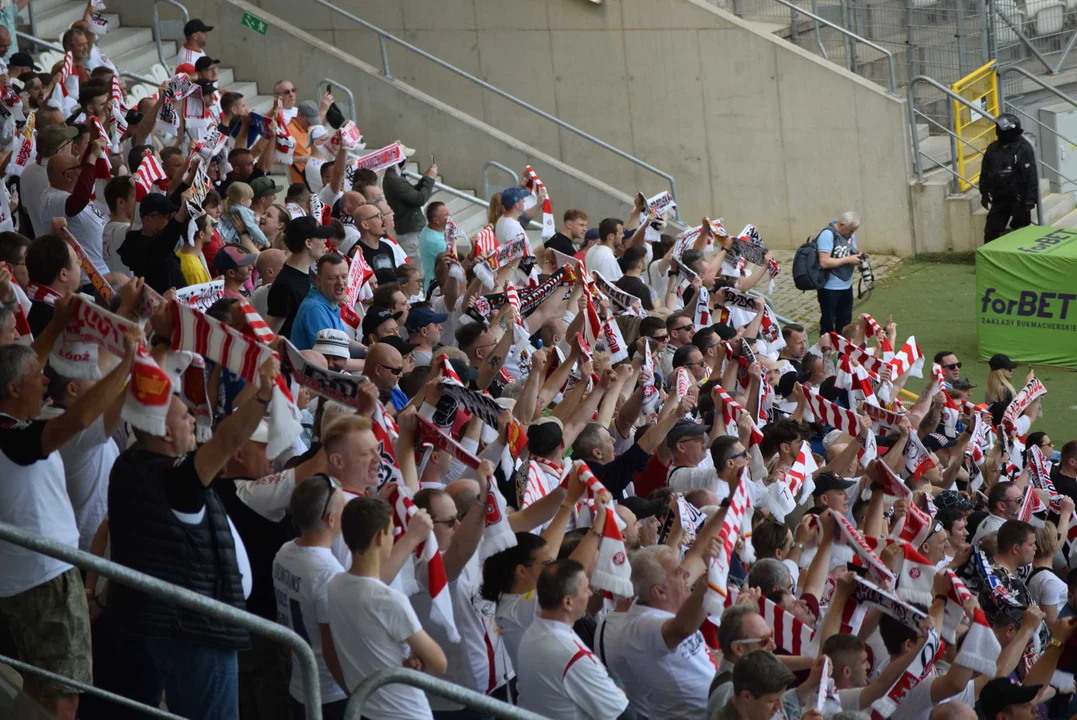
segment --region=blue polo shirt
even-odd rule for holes
[[[346,331],[345,325],[341,319],[339,308],[330,303],[318,290],[316,286],[312,286],[297,310],[291,330],[290,342],[299,350],[313,349],[318,332],[324,329],[330,328]]]

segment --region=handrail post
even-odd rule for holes
[[[382,32],[378,32],[379,39],[380,51],[382,62],[382,75],[389,80],[395,79],[391,73],[390,69],[385,36]]]
[[[322,716],[319,674],[316,659],[310,645],[292,630],[198,593],[69,546],[29,533],[23,529],[0,522],[0,540],[61,560],[86,570],[92,570],[111,580],[172,604],[228,622],[287,646],[300,661],[304,693],[305,712],[308,720],[320,720]]]
[[[28,23],[30,27],[30,35],[36,37],[38,34],[36,24],[36,16],[33,2],[28,2],[26,8],[28,15]]]
[[[946,101],[948,125],[952,131],[949,137],[951,153],[951,162],[954,163],[956,170],[958,153],[957,154],[956,125],[956,118],[952,102]],[[956,177],[952,179],[954,194],[959,194],[961,190],[960,182]]]
[[[189,14],[185,6],[175,0],[153,0],[152,12],[154,37],[158,56],[160,63],[168,73],[169,71],[168,65],[164,56],[158,5],[160,2],[164,2],[177,8],[181,11],[185,25],[190,19]]]
[[[513,184],[518,186],[520,181],[517,173],[510,168],[498,162],[490,160],[486,162],[482,167],[483,193],[483,198],[488,201],[490,197],[488,177],[488,170],[492,167],[501,171],[512,177]]]

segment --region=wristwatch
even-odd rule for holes
[[[1056,638],[1052,638],[1049,642],[1047,647],[1048,649],[1056,647],[1060,649],[1064,648],[1064,643]]]

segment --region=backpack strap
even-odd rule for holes
[[[732,675],[732,671],[727,671],[716,675],[713,679],[708,692],[708,696],[713,695],[718,687],[728,682],[731,682]]]

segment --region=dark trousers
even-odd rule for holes
[[[1031,208],[1026,207],[1023,200],[1013,199],[1001,199],[992,202],[986,221],[984,236],[984,243],[992,241],[1005,233],[1008,224],[1011,230],[1020,229],[1031,224]]]
[[[833,331],[839,333],[852,320],[853,291],[851,287],[844,290],[830,290],[822,289],[816,290],[821,313],[820,324],[820,335]]]
[[[142,640],[121,630],[122,619],[116,617],[114,611],[107,609],[92,623],[91,632],[95,686],[133,700],[156,707],[160,705],[163,689],[163,682]],[[80,699],[79,716],[85,720],[144,720],[148,716],[140,711],[124,707],[85,693]]]
[[[466,707],[457,711],[433,711],[434,720],[493,720],[492,716],[484,714],[471,708]],[[489,697],[505,702],[509,702],[509,683],[489,693]],[[510,683],[515,686],[515,677]]]
[[[348,703],[347,699],[321,705],[323,720],[343,720],[345,716],[345,711]],[[289,696],[288,701],[292,714],[293,720],[306,720],[305,706]]]

